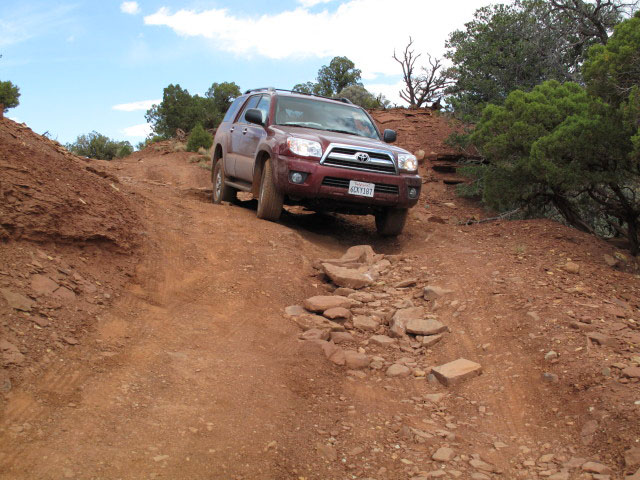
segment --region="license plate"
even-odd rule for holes
[[[374,193],[375,185],[374,183],[369,183],[350,180],[349,186],[348,193],[352,195],[362,196],[367,197],[374,197]]]

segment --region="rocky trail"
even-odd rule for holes
[[[640,479],[640,279],[634,260],[610,245],[550,221],[464,223],[485,213],[458,197],[423,166],[426,183],[420,204],[412,210],[405,233],[393,241],[376,236],[372,218],[320,215],[291,208],[277,224],[255,219],[255,202],[247,197],[230,206],[209,203],[210,172],[189,162],[189,155],[158,146],[111,163],[68,158],[70,175],[87,175],[86,185],[61,176],[58,186],[71,188],[64,203],[45,195],[46,176],[21,177],[8,186],[30,154],[0,162],[1,193],[14,207],[1,212],[5,240],[0,245],[0,342],[1,356],[0,478],[15,479],[455,479]],[[4,119],[3,127],[30,145],[46,147]],[[48,229],[33,229],[28,220],[36,211]],[[103,208],[113,202],[124,212],[119,218]],[[100,230],[100,238],[91,238],[90,229]],[[59,222],[71,213],[74,222]]]

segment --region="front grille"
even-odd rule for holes
[[[340,188],[348,189],[350,180],[342,178],[334,177],[325,177],[323,180],[322,185]],[[399,187],[395,185],[380,183],[375,183],[374,193],[382,193],[395,195],[399,195]]]
[[[325,165],[362,171],[389,174],[397,174],[393,153],[382,150],[377,150],[365,147],[357,147],[342,145],[331,145],[327,151],[321,163]],[[358,153],[366,153],[370,158],[366,161],[359,161],[356,157]]]

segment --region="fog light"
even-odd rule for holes
[[[418,197],[419,193],[418,189],[414,187],[410,187],[408,190],[408,194],[409,198],[414,199]]]
[[[306,177],[306,174],[299,172],[292,172],[290,175],[290,181],[295,184],[301,184],[305,181]]]

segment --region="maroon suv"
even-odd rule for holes
[[[279,218],[284,203],[302,205],[317,211],[329,211],[351,214],[374,214],[378,232],[383,235],[397,235],[402,232],[409,208],[416,204],[420,194],[421,179],[417,174],[417,159],[405,150],[387,144],[395,141],[396,133],[392,130],[385,130],[382,137],[369,113],[345,99],[333,99],[269,88],[248,91],[233,102],[218,129],[214,141],[212,178],[214,203],[233,200],[237,191],[251,192],[258,200],[257,217],[274,221]]]

